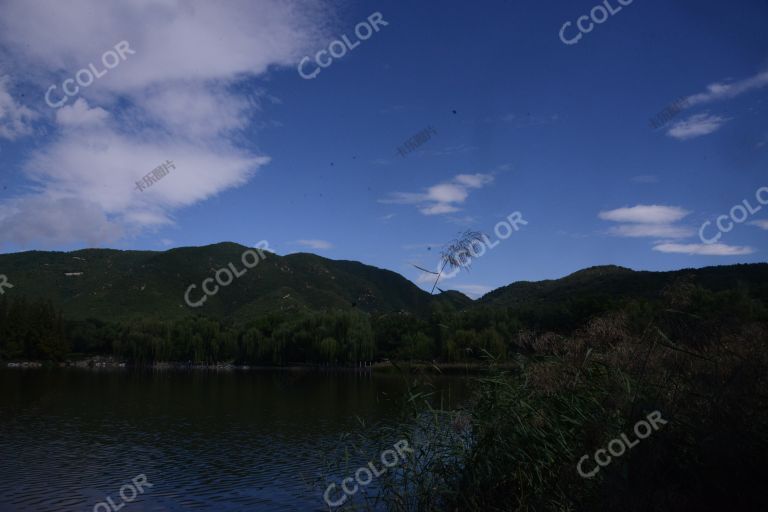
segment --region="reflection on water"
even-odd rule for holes
[[[119,488],[141,473],[154,486],[123,508],[122,512],[158,510],[256,510],[260,511],[325,510],[321,490],[313,485],[316,478],[323,475],[327,454],[336,453],[340,434],[360,429],[355,415],[372,422],[394,416],[398,406],[389,399],[400,396],[404,389],[402,377],[366,373],[283,370],[242,372],[180,372],[1,369],[0,374],[0,511],[89,511],[108,496],[120,507]],[[460,377],[434,379],[444,398],[454,404],[466,397],[466,382]]]

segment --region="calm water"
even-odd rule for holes
[[[296,371],[210,372],[95,370],[73,369],[42,370],[0,369],[0,511],[91,511],[108,496],[120,507],[119,488],[141,473],[154,485],[120,512],[159,510],[252,510],[257,511],[328,510],[322,499],[323,489],[313,485],[313,478],[326,475],[329,456],[338,456],[341,434],[360,431],[355,415],[372,422],[393,416],[396,406],[388,398],[403,393],[402,378],[390,375]],[[466,397],[466,381],[459,377],[441,377],[434,382],[454,404]]]

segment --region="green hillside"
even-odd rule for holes
[[[259,314],[297,309],[321,310],[356,309],[369,313],[383,313],[401,311],[420,313],[427,311],[434,298],[397,273],[351,261],[337,261],[306,253],[281,256],[271,253],[255,267],[208,299],[201,307],[191,308],[185,303],[184,294],[191,284],[198,286],[191,294],[194,302],[204,295],[200,290],[202,281],[231,263],[238,271],[246,270],[240,258],[247,247],[232,243],[221,243],[216,245],[172,249],[164,252],[91,249],[66,253],[37,251],[0,255],[0,273],[7,275],[14,288],[6,291],[10,295],[49,300],[70,319],[97,318],[107,320],[174,319],[197,314],[219,318],[242,320]],[[470,300],[457,292],[453,292],[444,300],[453,304],[468,304]]]
[[[508,307],[525,306],[530,307],[563,304],[578,298],[643,299],[651,300],[658,299],[667,287],[677,282],[685,282],[716,292],[732,289],[741,288],[748,290],[753,297],[768,302],[768,264],[741,264],[726,266],[719,266],[663,272],[637,271],[618,266],[601,266],[584,269],[560,279],[535,282],[516,282],[489,292],[479,300],[479,304],[491,307]]]
[[[6,290],[6,296],[49,300],[70,319],[96,318],[107,321],[172,320],[199,315],[242,322],[271,312],[354,310],[374,314],[403,312],[426,316],[437,302],[450,310],[466,310],[480,308],[526,310],[555,315],[562,311],[587,316],[605,309],[609,304],[632,299],[656,300],[672,284],[684,282],[716,292],[732,289],[742,289],[755,298],[768,302],[768,264],[733,265],[663,272],[636,271],[616,266],[591,267],[559,279],[534,282],[518,282],[496,289],[475,302],[459,292],[451,291],[432,296],[397,273],[352,261],[333,260],[307,253],[299,253],[283,256],[268,252],[266,259],[211,297],[201,307],[193,308],[185,303],[184,294],[192,283],[198,287],[190,294],[194,302],[203,297],[202,282],[230,264],[240,271],[245,269],[240,257],[249,248],[233,243],[220,243],[210,246],[177,248],[166,251],[123,251],[107,249],[89,249],[65,253],[36,251],[0,255],[0,274],[5,274],[15,288]]]
[[[615,266],[591,267],[557,280],[512,283],[474,301],[454,290],[432,296],[397,273],[351,261],[338,261],[303,252],[282,257],[271,253],[249,270],[241,258],[248,248],[231,242],[208,246],[171,249],[165,252],[92,249],[67,253],[37,251],[0,256],[0,271],[13,286],[0,297],[0,359],[63,360],[71,354],[110,355],[139,364],[157,361],[192,361],[209,364],[224,361],[252,364],[351,364],[384,359],[405,360],[480,361],[486,352],[504,357],[531,348],[528,332],[550,332],[565,336],[587,326],[595,318],[620,311],[631,325],[647,323],[649,316],[687,308],[690,314],[716,320],[718,326],[768,317],[768,264],[737,265],[665,272],[635,271]],[[193,303],[203,299],[203,282],[229,266],[241,275],[197,307],[189,307],[184,298],[189,285],[196,285],[190,297]],[[674,336],[678,327],[670,325],[667,331]],[[715,327],[706,325],[700,335]]]

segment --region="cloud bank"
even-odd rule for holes
[[[756,250],[747,246],[732,246],[725,244],[684,244],[671,242],[671,240],[688,238],[696,234],[696,230],[692,228],[674,224],[692,213],[678,206],[648,205],[638,205],[599,212],[598,217],[603,220],[624,223],[607,230],[610,235],[622,237],[650,237],[663,240],[656,241],[653,250],[664,253],[715,256],[728,256],[752,254]]]
[[[457,212],[462,209],[458,206],[464,203],[469,196],[471,189],[479,189],[493,182],[494,178],[491,174],[461,174],[456,176],[449,182],[437,184],[427,188],[424,192],[419,193],[403,192],[393,192],[386,198],[378,201],[382,203],[401,204],[415,204],[423,215],[437,215]]]
[[[0,49],[10,60],[14,81],[22,77],[38,95],[26,94],[27,106],[8,96],[6,82],[0,79],[0,137],[17,138],[31,133],[30,123],[38,117],[52,132],[45,144],[32,152],[19,172],[31,183],[30,191],[0,204],[0,242],[27,244],[103,243],[173,222],[172,212],[247,182],[270,159],[234,142],[258,112],[263,90],[243,94],[241,85],[268,72],[271,67],[291,66],[321,39],[325,5],[320,0],[233,0],[225,2],[166,0],[142,0],[120,3],[91,0],[8,0],[0,3]],[[48,107],[42,97],[49,86],[56,84],[61,91],[63,81],[91,63],[100,63],[101,55],[123,39],[136,52],[71,98],[58,111]],[[136,190],[135,182],[166,160],[173,160],[176,170],[143,192]]]

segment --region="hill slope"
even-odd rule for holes
[[[555,305],[578,299],[590,297],[631,298],[657,299],[666,287],[680,280],[714,291],[719,291],[741,287],[747,288],[752,296],[768,302],[768,263],[708,267],[664,272],[637,271],[617,266],[599,266],[582,270],[560,279],[535,282],[518,282],[493,290],[479,299],[478,304],[491,307],[514,307],[521,306],[534,307],[538,305]]]
[[[491,308],[557,309],[560,305],[581,301],[587,304],[585,315],[604,299],[638,298],[655,299],[670,284],[682,280],[716,291],[743,287],[753,296],[768,302],[768,264],[735,265],[662,272],[636,271],[616,266],[591,267],[559,279],[536,282],[518,282],[496,289],[475,302],[455,290],[432,296],[397,273],[352,261],[332,260],[305,252],[284,256],[268,253],[266,259],[211,297],[201,307],[193,308],[185,304],[184,295],[190,285],[197,285],[191,295],[193,303],[203,297],[202,282],[230,264],[240,271],[245,269],[240,256],[249,248],[233,243],[220,243],[211,246],[178,248],[163,252],[90,249],[67,253],[37,251],[0,255],[0,274],[5,274],[15,288],[6,290],[6,296],[24,296],[50,300],[72,319],[95,318],[104,320],[171,319],[200,314],[212,317],[240,321],[269,312],[301,310],[357,309],[370,313],[407,312],[424,315],[435,303],[456,310],[487,306]]]
[[[397,273],[351,261],[337,261],[306,253],[281,256],[271,253],[255,267],[209,298],[201,307],[191,308],[185,303],[184,294],[192,283],[198,287],[190,294],[193,303],[203,298],[202,281],[231,264],[240,272],[245,269],[240,257],[247,248],[233,243],[221,243],[203,247],[176,248],[165,252],[88,249],[68,253],[35,251],[0,255],[0,268],[15,287],[6,293],[51,300],[70,318],[98,318],[108,320],[127,320],[141,318],[175,318],[197,314],[237,320],[265,312],[301,308],[318,310],[357,308],[366,312],[379,313],[405,310],[416,313],[426,312],[434,301],[457,303],[455,291],[444,299],[431,296]]]

